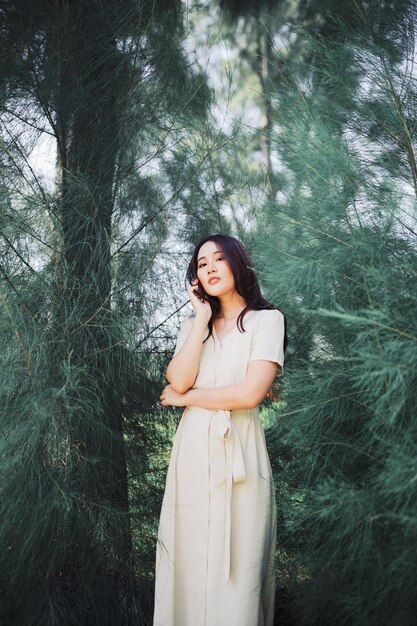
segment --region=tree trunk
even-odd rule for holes
[[[61,349],[69,362],[79,370],[80,408],[64,412],[71,461],[66,480],[78,503],[73,513],[72,541],[66,555],[59,578],[71,595],[90,595],[98,592],[83,589],[89,570],[89,583],[109,595],[106,600],[116,607],[134,592],[131,528],[130,530],[126,455],[123,434],[122,412],[123,382],[118,374],[124,370],[120,361],[122,352],[114,347],[116,342],[111,309],[111,225],[113,206],[113,185],[119,142],[119,115],[120,99],[127,77],[122,56],[118,51],[112,27],[99,5],[82,2],[68,5],[68,21],[62,20],[65,31],[56,33],[62,42],[59,90],[57,100],[61,197],[60,212],[62,235],[62,254],[57,275],[55,316]],[[82,617],[87,624],[104,623],[93,603]],[[99,397],[95,409],[83,404],[83,392],[89,398]],[[95,537],[99,528],[102,534],[100,538]]]

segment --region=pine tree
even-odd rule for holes
[[[328,3],[303,3],[307,12],[320,10],[322,19],[296,32],[305,44],[298,58],[288,65],[273,99],[278,114],[272,141],[281,166],[281,190],[266,207],[254,256],[270,298],[282,305],[289,319],[290,347],[283,384],[284,408],[278,409],[273,444],[282,526],[279,535],[278,567],[281,577],[298,595],[303,615],[301,624],[365,626],[388,624],[410,626],[415,623],[416,601],[413,552],[416,504],[414,459],[417,434],[414,417],[416,406],[416,270],[415,115],[416,89],[412,61],[417,7],[414,2]]]
[[[162,208],[156,209],[154,203],[165,195],[166,189],[153,178],[133,171],[141,157],[161,146],[173,119],[185,125],[191,115],[204,111],[206,92],[203,79],[189,71],[180,43],[182,12],[180,2],[80,1],[66,3],[38,0],[32,3],[10,2],[2,8],[3,37],[1,47],[3,140],[8,139],[4,177],[2,240],[4,248],[1,330],[3,341],[1,403],[1,460],[0,585],[2,592],[1,621],[10,625],[135,624],[145,620],[150,608],[141,603],[147,590],[138,586],[139,578],[149,568],[133,558],[148,548],[143,509],[137,503],[151,485],[146,472],[153,462],[145,446],[159,444],[152,416],[159,389],[156,378],[158,361],[151,355],[138,356],[129,307],[129,296],[140,294],[140,285],[129,288],[129,281],[135,281],[135,260],[140,255],[138,217],[148,226],[147,236],[158,244],[167,236]],[[16,120],[38,132],[48,131],[57,144],[57,186],[49,195],[29,171]],[[128,211],[122,202],[135,193],[135,211]],[[144,267],[155,252],[150,245]],[[135,226],[129,234],[126,227],[130,218]],[[139,424],[138,411],[148,412]],[[128,437],[137,437],[128,449]],[[130,275],[120,274],[130,265]],[[146,513],[157,507],[152,501]],[[143,524],[138,533],[137,516]],[[143,531],[145,548],[140,544]]]

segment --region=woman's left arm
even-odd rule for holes
[[[165,397],[161,401],[161,405],[187,406],[191,405],[211,410],[221,409],[226,410],[231,410],[255,408],[266,396],[275,378],[278,367],[276,362],[264,360],[254,360],[249,362],[245,379],[242,383],[231,385],[208,388],[191,388],[183,394],[179,394],[171,389],[169,384],[160,395]]]

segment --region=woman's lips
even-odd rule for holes
[[[210,285],[215,284],[220,281],[220,278],[216,277],[216,278],[211,279],[209,282]]]

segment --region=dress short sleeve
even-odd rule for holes
[[[183,320],[180,327],[176,340],[176,344],[173,356],[175,356],[179,352],[183,345],[191,329],[194,317],[193,315],[187,315]]]
[[[284,372],[284,336],[285,332],[284,319],[284,315],[277,309],[266,310],[262,313],[260,321],[254,332],[250,356],[249,361],[258,360],[269,360],[278,363],[279,366],[277,376],[282,376]]]

